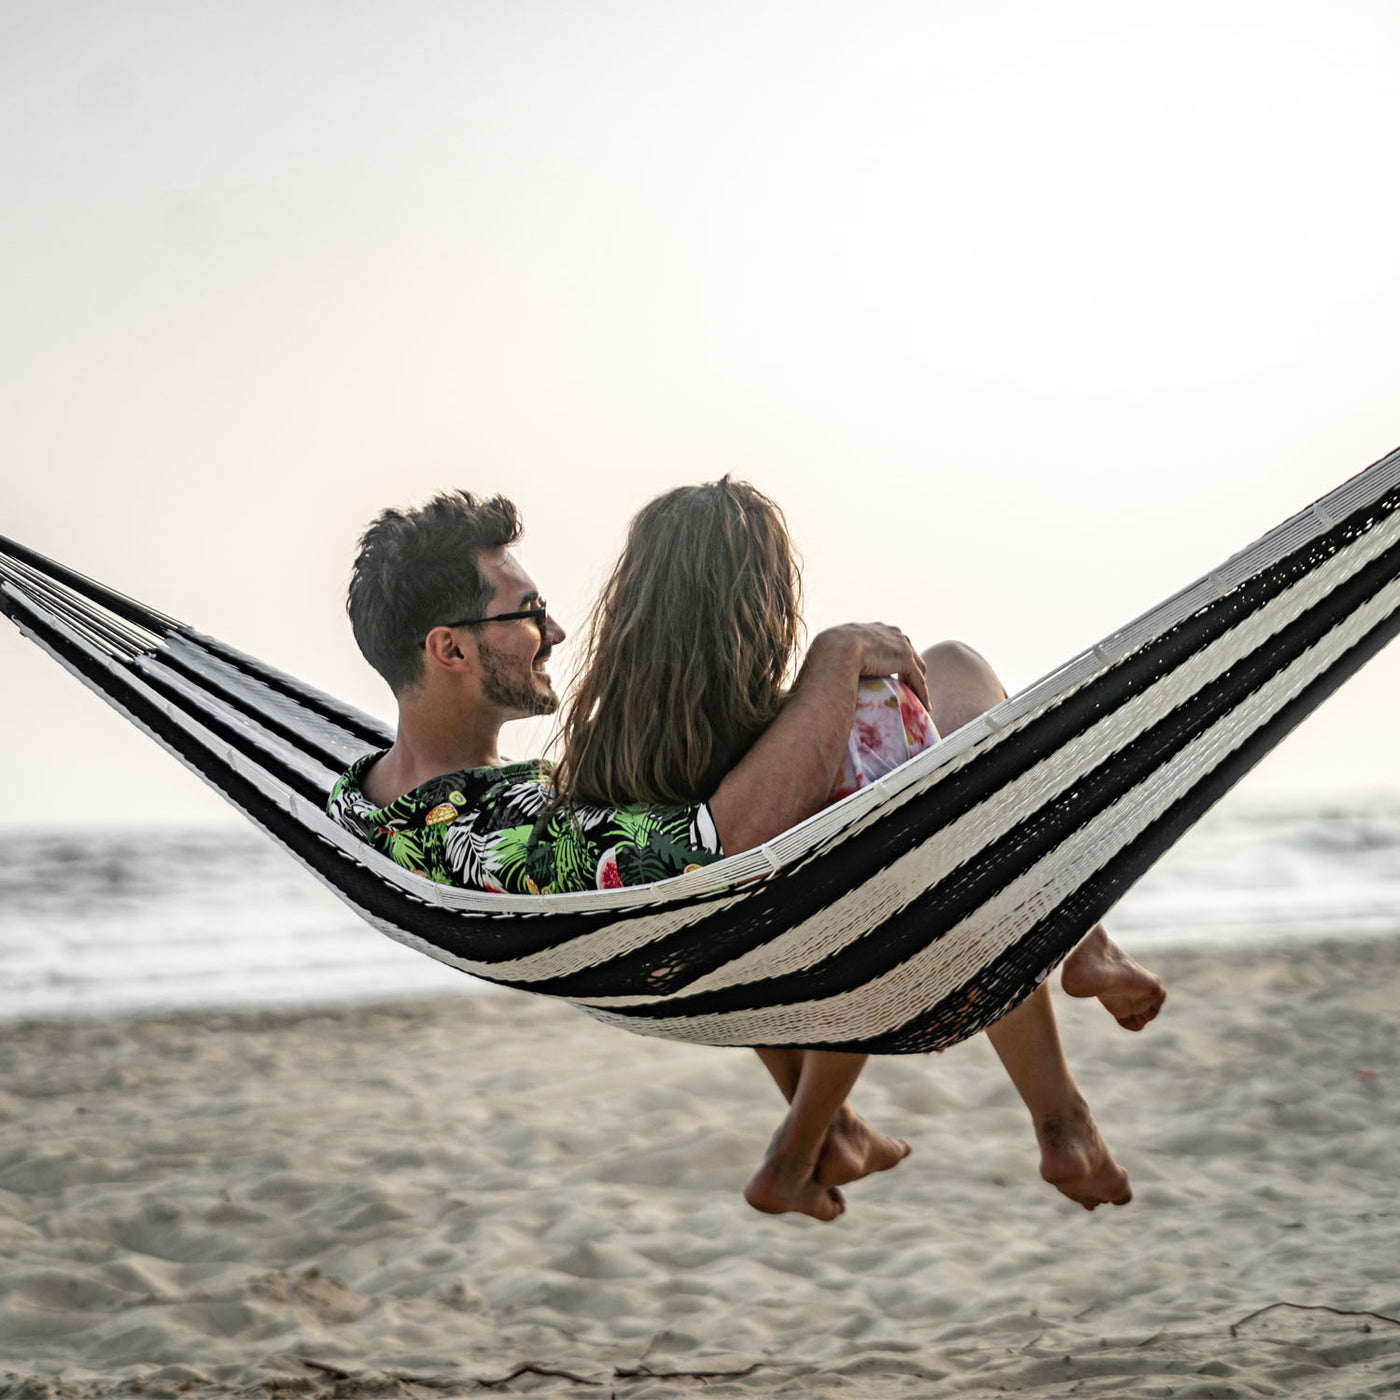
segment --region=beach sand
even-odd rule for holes
[[[1353,1397],[1400,1394],[1400,938],[1384,941],[1183,951],[1151,958],[1172,987],[1164,1017],[1137,1036],[1120,1030],[1098,1006],[1057,997],[1069,1055],[1109,1142],[1133,1177],[1134,1202],[1086,1214],[1039,1181],[1032,1131],[983,1038],[941,1056],[876,1060],[857,1089],[856,1107],[915,1146],[899,1169],[848,1188],[849,1213],[835,1225],[753,1213],[739,1194],[779,1118],[780,1100],[750,1053],[653,1042],[600,1027],[570,1009],[513,993],[289,1012],[214,1013],[8,1025],[0,1037],[0,1396],[596,1394],[627,1400],[674,1395],[850,1397]]]

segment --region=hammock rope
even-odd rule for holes
[[[37,644],[221,793],[382,933],[453,966],[492,981],[566,999],[600,1019],[641,1033],[712,1044],[813,1046],[894,1054],[939,1049],[987,1027],[1023,998],[1150,865],[1271,748],[1400,629],[1400,449],[1171,598],[898,770],[757,849],[651,887],[538,896],[491,895],[442,886],[402,869],[332,822],[323,810],[331,784],[352,759],[393,739],[381,723],[257,660],[13,542],[0,538],[0,608]]]

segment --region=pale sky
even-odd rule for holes
[[[522,556],[565,626],[577,629],[633,511],[659,490],[732,471],[782,502],[806,562],[809,625],[881,617],[923,642],[956,635],[982,648],[1016,690],[1175,590],[1400,442],[1400,5],[1371,3],[942,3],[598,2],[55,3],[0,10],[0,530],[381,715],[392,714],[389,694],[357,657],[342,610],[353,539],[375,510],[456,486],[511,493],[527,516]],[[222,803],[0,622],[0,824],[221,821]],[[1400,791],[1400,647],[1371,664],[1248,780],[1249,793]],[[544,736],[523,730],[511,748],[530,752]]]

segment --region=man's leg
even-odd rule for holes
[[[1090,1210],[1103,1203],[1125,1204],[1132,1198],[1127,1176],[1110,1155],[1065,1062],[1048,986],[1042,984],[1035,993],[986,1032],[1031,1116],[1042,1152],[1041,1175],[1061,1192]],[[970,648],[956,642],[941,644],[924,651],[932,716],[941,736],[950,734],[1005,697],[1004,689],[984,658]],[[1137,1029],[1155,1015],[1166,993],[1157,979],[1115,948],[1100,924],[1084,942],[1090,945],[1087,959],[1072,977],[1067,963],[1065,976],[1081,989],[1072,994],[1099,996],[1124,1025],[1141,1016]]]
[[[909,1143],[876,1132],[856,1113],[848,1100],[840,1103],[829,1123],[816,1163],[814,1178],[822,1186],[840,1186],[894,1166],[910,1154]],[[836,1082],[854,1083],[848,1076],[850,1054],[783,1048],[756,1048],[756,1052],[789,1104],[793,1103],[803,1076],[829,1076]],[[824,1103],[828,1096],[824,1088],[818,1093],[815,1079],[809,1091],[809,1102]]]
[[[831,1169],[841,1157],[841,1169],[853,1172],[840,1178],[847,1181],[894,1165],[908,1153],[908,1145],[874,1134],[854,1114],[846,1100],[868,1057],[862,1054],[822,1051],[758,1050],[760,1057],[790,1101],[790,1110],[774,1138],[762,1164],[744,1190],[748,1203],[766,1213],[801,1212],[823,1220],[833,1220],[845,1210],[844,1198],[834,1182],[818,1179],[819,1162]],[[852,1130],[857,1123],[866,1135],[858,1146]]]
[[[1100,923],[1068,954],[1062,969],[1062,985],[1067,994],[1077,997],[1097,997],[1119,1024],[1132,1031],[1140,1030],[1158,1015],[1167,993],[1163,983],[1114,944]],[[985,658],[963,643],[945,641],[924,651],[932,717],[940,735],[945,736],[973,720],[1007,695]]]

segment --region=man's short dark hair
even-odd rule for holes
[[[517,508],[502,495],[483,501],[462,490],[439,495],[420,507],[406,510],[387,508],[369,525],[360,541],[347,596],[347,610],[358,646],[368,662],[384,678],[396,695],[413,688],[422,680],[424,639],[432,628],[463,617],[480,616],[488,609],[494,590],[479,568],[480,553],[514,545],[523,530]]]

